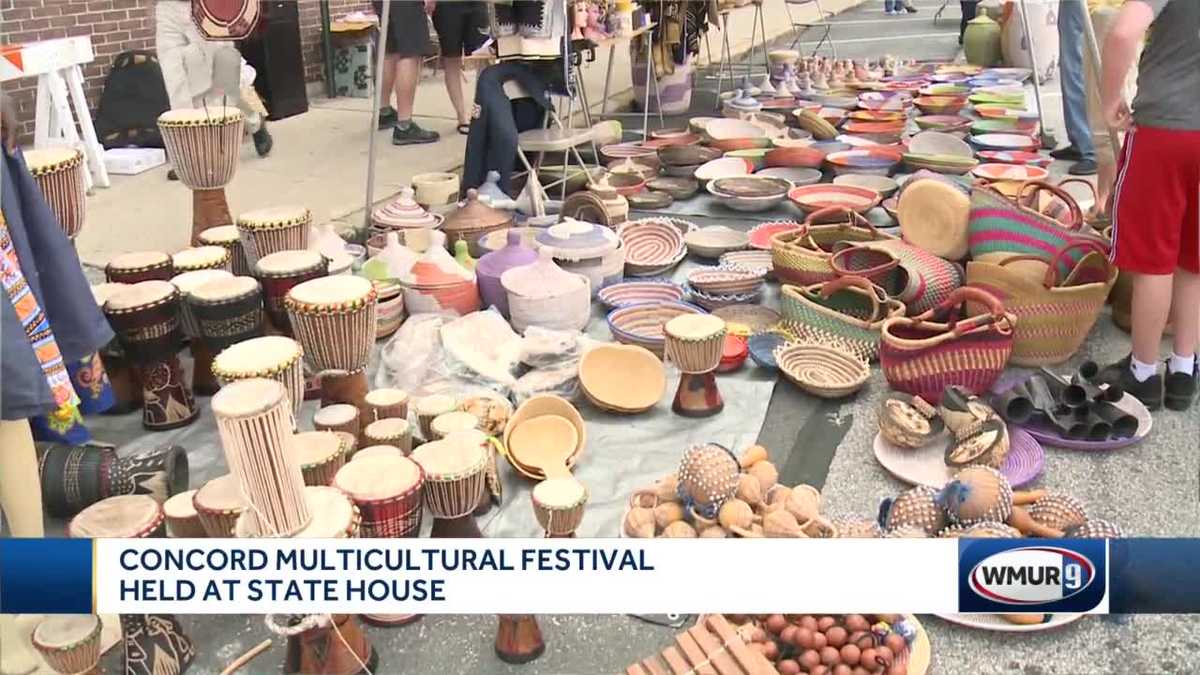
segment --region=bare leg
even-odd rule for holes
[[[462,59],[458,57],[442,57],[441,61],[444,69],[444,78],[447,91],[454,108],[460,125],[469,124],[470,120],[463,98],[463,78]]]
[[[380,107],[385,108],[389,106],[396,79],[398,56],[390,54],[385,56],[384,66],[381,86]]]
[[[1173,316],[1174,324],[1174,353],[1180,356],[1192,355],[1200,343],[1200,276],[1178,268],[1174,276],[1173,296],[1174,310]]]
[[[396,58],[395,79],[396,110],[398,121],[405,122],[411,120],[417,86],[420,74],[421,58],[417,56],[405,56]]]
[[[1112,153],[1097,151],[1098,171],[1096,187],[1097,199],[1092,208],[1092,214],[1097,215],[1107,213],[1107,204],[1116,180],[1116,164],[1108,160],[1108,156]]]
[[[1160,342],[1170,313],[1173,279],[1173,275],[1154,275],[1133,273],[1132,326],[1133,356],[1143,364],[1155,364],[1160,360]],[[1190,336],[1192,349],[1196,345],[1197,335],[1197,322],[1200,318],[1193,303],[1191,312],[1181,312],[1185,321],[1190,321],[1192,329]],[[1180,344],[1180,325],[1175,327],[1177,344]],[[1195,285],[1196,277],[1192,278]]]

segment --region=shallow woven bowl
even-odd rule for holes
[[[719,259],[720,265],[724,267],[754,271],[760,271],[769,279],[774,278],[773,259],[770,250],[745,250],[741,251],[732,251],[721,255]]]
[[[915,118],[915,122],[920,129],[925,130],[930,130],[941,131],[949,133],[959,133],[965,131],[971,127],[972,120],[968,118],[957,115],[923,115]]]
[[[864,213],[878,204],[882,197],[878,192],[855,186],[823,184],[796,187],[789,191],[788,198],[805,211],[813,211],[828,207],[844,207],[860,213]]]
[[[915,99],[915,104],[924,114],[931,115],[946,115],[955,114],[964,108],[967,102],[966,97],[958,96],[922,96]]]
[[[815,168],[799,167],[768,167],[758,171],[753,175],[758,176],[780,178],[791,182],[793,186],[814,184],[821,181],[823,175],[821,171]]]
[[[605,287],[598,292],[597,299],[603,304],[610,308],[617,308],[650,302],[680,302],[684,296],[684,290],[682,286],[673,282],[665,280],[647,280],[622,282]]]
[[[646,181],[647,190],[666,193],[676,200],[682,200],[687,199],[695,195],[699,188],[699,183],[692,178],[665,176]]]
[[[688,274],[687,280],[691,287],[703,293],[714,295],[742,294],[756,292],[761,288],[765,278],[765,272],[761,270],[754,271],[742,269],[698,268]]]
[[[870,376],[869,366],[857,357],[823,345],[793,343],[777,347],[774,352],[774,358],[786,378],[805,391],[821,398],[840,398],[853,394],[865,384]]]
[[[645,220],[624,223],[618,230],[618,235],[621,239],[625,248],[626,262],[626,271],[635,276],[659,274],[674,267],[686,254],[682,232],[673,224],[660,220]]]
[[[686,288],[693,303],[710,311],[731,306],[757,303],[761,298],[761,291],[757,290],[747,293],[723,294],[713,294],[705,293],[690,286]]]
[[[723,226],[710,226],[689,232],[684,238],[687,250],[698,257],[711,258],[717,258],[726,252],[747,248],[749,241],[749,234]]]
[[[778,147],[772,149],[764,155],[764,163],[766,167],[810,168],[815,169],[820,168],[827,153],[820,149],[806,146],[804,147]]]
[[[768,329],[779,323],[781,316],[778,312],[768,307],[756,304],[737,304],[716,309],[712,313],[726,321],[729,332],[736,334],[750,334]]]
[[[673,145],[658,149],[658,156],[661,163],[664,167],[671,166],[696,166],[720,157],[722,154],[720,150],[694,145]]]
[[[768,221],[755,226],[749,231],[749,248],[765,251],[770,251],[772,247],[772,239],[774,235],[783,232],[799,229],[804,225],[795,221]]]
[[[633,305],[616,309],[609,313],[606,319],[614,339],[620,343],[639,345],[662,357],[665,344],[664,327],[667,322],[679,315],[691,313],[704,314],[705,310],[697,306],[681,302],[652,302]]]

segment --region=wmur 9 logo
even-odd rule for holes
[[[1094,609],[1105,598],[1106,562],[1107,549],[1104,540],[1050,540],[1036,544],[1029,540],[960,540],[959,570],[960,584],[959,600],[960,612],[1028,611],[1063,612],[1084,612]]]

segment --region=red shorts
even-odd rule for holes
[[[1119,161],[1113,203],[1113,244],[1111,258],[1119,268],[1126,271],[1156,275],[1173,274],[1178,267],[1194,274],[1200,274],[1200,131],[1181,130],[1136,126],[1127,135]]]

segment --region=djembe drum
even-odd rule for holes
[[[188,669],[196,655],[194,644],[184,632],[173,614],[121,614],[120,618],[124,647],[124,675],[180,675]]]
[[[245,254],[250,265],[253,266],[267,256],[277,252],[306,250],[308,246],[308,235],[312,220],[310,210],[301,206],[282,206],[254,210],[240,214],[237,219],[237,227]]]
[[[263,335],[263,317],[261,288],[256,280],[248,276],[218,279],[197,285],[186,292],[184,300],[199,329],[200,339],[214,356],[232,345]]]
[[[115,337],[99,350],[100,357],[111,384],[115,400],[115,405],[103,414],[124,414],[139,409],[142,405],[142,387],[139,376],[122,348],[118,339]],[[98,307],[102,310],[105,303],[113,295],[131,285],[122,283],[104,283],[91,286],[92,293]]]
[[[410,453],[412,449],[412,441],[411,428],[407,420],[399,418],[389,418],[370,423],[363,430],[364,443],[368,445],[380,445],[396,447],[406,454]]]
[[[410,457],[422,466],[425,476],[425,502],[434,518],[431,536],[435,538],[478,538],[483,536],[473,516],[486,490],[487,457],[484,448],[477,444],[452,440],[439,440],[426,443],[412,451]]]
[[[297,338],[304,346],[306,355],[321,378],[322,404],[347,403],[363,409],[363,400],[368,388],[366,368],[373,343],[376,305],[376,293],[369,280],[353,276],[336,276],[309,280],[293,287],[288,293],[285,301],[290,321]]]
[[[364,538],[399,538],[419,536],[422,516],[422,496],[424,477],[421,467],[408,458],[389,456],[367,456],[347,463],[339,469],[331,485],[350,496],[362,514],[360,536]]]
[[[349,404],[335,404],[319,408],[314,414],[312,420],[314,428],[320,431],[340,431],[352,435],[357,439],[361,437],[360,412],[357,407]]]
[[[198,490],[189,490],[175,495],[163,503],[163,510],[165,516],[168,536],[175,538],[203,538],[208,536],[194,504],[194,499]]]
[[[134,284],[144,281],[156,280],[169,281],[175,274],[171,255],[157,251],[141,251],[118,255],[111,259],[105,268],[106,281],[114,283]]]
[[[175,274],[192,271],[205,270],[229,270],[230,255],[228,250],[219,246],[198,246],[180,250],[171,256]]]
[[[347,614],[313,614],[284,616],[268,615],[265,620],[267,628],[272,632],[286,639],[287,646],[284,673],[318,673],[324,675],[353,675],[364,672],[377,673],[379,656],[354,616]]]
[[[364,398],[367,409],[364,422],[368,424],[382,419],[395,418],[407,418],[409,396],[404,390],[393,388],[381,388],[369,391]]]
[[[278,381],[261,378],[252,378],[228,383],[212,399],[212,409],[227,462],[248,505],[242,516],[246,521],[243,531],[250,536],[288,537],[297,533],[311,522],[312,516],[303,494],[304,481],[299,464],[292,449],[294,417],[286,387]]]
[[[232,474],[227,474],[209,481],[197,490],[193,498],[193,506],[208,537],[226,538],[234,536],[234,530],[239,517],[246,508],[247,504],[240,491],[238,483]]]
[[[724,320],[712,315],[691,314],[678,316],[668,321],[664,328],[666,358],[675,364],[681,372],[681,377],[672,408],[678,414],[689,417],[705,417],[719,413],[723,408],[723,401],[716,384],[715,371],[720,362],[726,333],[726,326]]]
[[[419,431],[423,440],[434,440],[432,425],[433,420],[443,414],[457,410],[458,401],[453,396],[442,394],[432,394],[417,399],[414,403]]]
[[[338,433],[330,431],[299,432],[293,437],[291,447],[301,470],[304,481],[307,486],[331,486],[334,476],[347,460],[347,446]]]
[[[32,176],[38,184],[57,221],[69,239],[74,240],[85,224],[85,193],[83,155],[78,149],[60,147],[29,150],[24,153],[26,163]]]
[[[364,447],[356,451],[351,461],[368,459],[374,457],[405,457],[404,453],[401,449],[394,446],[384,445],[377,445]]]
[[[106,498],[86,508],[70,520],[67,527],[67,536],[73,538],[144,538],[165,536],[164,522],[165,518],[161,505],[149,495],[124,495]]]
[[[286,335],[293,335],[285,303],[286,294],[295,286],[303,282],[327,275],[327,260],[317,251],[296,250],[277,252],[264,257],[253,264],[255,275],[262,284],[265,308],[272,325],[277,331]]]
[[[575,478],[551,478],[536,484],[531,492],[531,500],[535,517],[544,530],[547,537],[556,538],[571,538],[582,521],[585,506],[589,496],[587,488]]]
[[[193,223],[191,243],[198,244],[199,233],[214,226],[233,224],[224,189],[232,181],[238,165],[244,118],[242,112],[235,107],[220,106],[203,109],[179,109],[163,112],[158,119],[158,126],[171,162],[181,182],[193,191]]]
[[[38,465],[43,501],[47,514],[58,517],[69,517],[108,497],[144,493],[160,503],[188,488],[189,466],[186,452],[181,446],[169,445],[143,451],[124,457],[118,457],[116,451],[110,448],[46,443],[37,446]]]
[[[180,292],[171,282],[154,280],[137,283],[116,293],[106,301],[103,309],[126,353],[138,369],[143,389],[143,426],[151,431],[168,430],[191,424],[199,416],[192,392],[186,385],[177,353],[182,348],[183,338],[179,316]]]
[[[210,396],[219,389],[219,385],[212,372],[213,352],[201,338],[201,332],[198,320],[192,310],[192,305],[185,300],[193,290],[210,282],[234,279],[233,275],[223,269],[205,268],[178,274],[170,280],[175,285],[184,301],[180,303],[179,312],[183,333],[188,339],[188,347],[193,359],[192,387],[195,394]]]
[[[239,233],[235,225],[223,225],[204,230],[198,236],[198,246],[219,246],[225,248],[229,253],[229,270],[237,276],[250,276],[253,269],[246,257],[241,242]]]
[[[468,443],[476,445],[482,448],[487,458],[487,466],[485,472],[486,489],[473,515],[479,516],[485,514],[493,505],[500,506],[502,498],[502,484],[499,477],[496,461],[497,453],[502,446],[498,438],[487,434],[481,430],[472,428],[452,432],[445,436],[445,440],[457,443]]]
[[[91,675],[99,673],[100,643],[102,624],[98,615],[60,615],[47,617],[36,626],[31,639],[33,645],[54,670],[64,675]]]
[[[213,361],[212,369],[220,383],[224,385],[237,381],[254,378],[266,378],[282,383],[286,388],[293,417],[297,419],[303,400],[304,386],[303,363],[303,350],[298,342],[288,337],[272,335],[249,339],[232,345],[217,354]]]
[[[323,485],[310,485],[303,488],[303,495],[312,517],[309,524],[291,536],[291,538],[329,538],[336,539],[357,538],[361,523],[361,516],[357,507],[346,494],[335,488]],[[242,538],[257,536],[249,533],[249,512],[245,512],[239,519],[235,527],[235,536]]]

